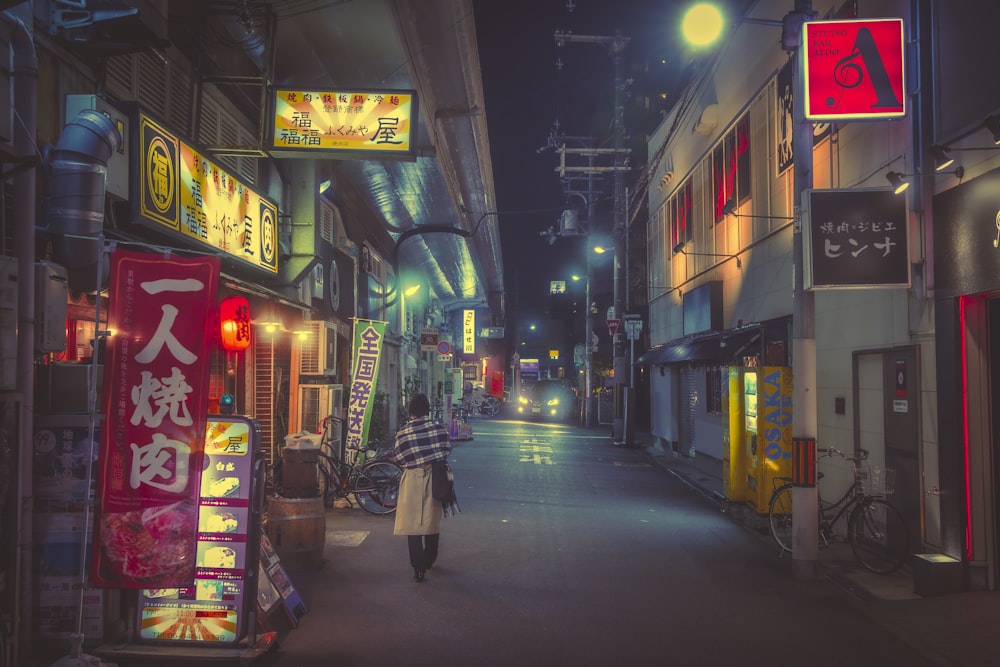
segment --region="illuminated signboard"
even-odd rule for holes
[[[904,35],[902,18],[806,22],[803,29],[803,63],[806,118],[812,120],[834,120],[899,118],[905,116]]]
[[[273,121],[270,137],[270,148],[278,152],[290,152],[289,156],[327,152],[357,153],[360,158],[369,159],[374,155],[413,157],[415,138],[417,99],[413,90],[346,90],[278,89],[273,92]]]
[[[253,267],[274,274],[278,273],[278,251],[277,206],[221,168],[210,159],[144,114],[139,114],[140,151],[138,161],[138,214],[142,223],[181,237],[192,244],[212,248]]]
[[[894,195],[890,188],[871,189],[810,190],[805,193],[803,234],[804,252],[804,281],[806,289],[910,287],[910,263],[905,198]]]
[[[464,323],[463,328],[463,350],[465,354],[470,355],[475,354],[475,340],[476,336],[475,325],[475,310],[465,310],[463,319]]]
[[[567,289],[566,281],[560,280],[555,281],[550,281],[550,294],[562,294],[566,293]]]

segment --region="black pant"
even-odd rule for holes
[[[430,568],[436,560],[438,554],[439,538],[440,534],[434,534],[430,535],[412,535],[408,536],[408,547],[411,566],[416,570],[421,572]]]

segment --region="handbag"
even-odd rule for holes
[[[442,504],[445,516],[460,510],[454,488],[454,474],[446,460],[441,459],[431,462],[431,475],[432,497]]]

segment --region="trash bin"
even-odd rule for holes
[[[310,498],[319,496],[318,471],[318,454],[322,435],[306,432],[291,434],[285,437],[285,446],[282,452],[282,465],[280,494],[287,498]]]

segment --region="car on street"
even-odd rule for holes
[[[517,416],[552,421],[565,421],[575,414],[577,402],[577,396],[574,388],[567,380],[553,379],[544,379],[528,384],[524,384],[515,404]]]

